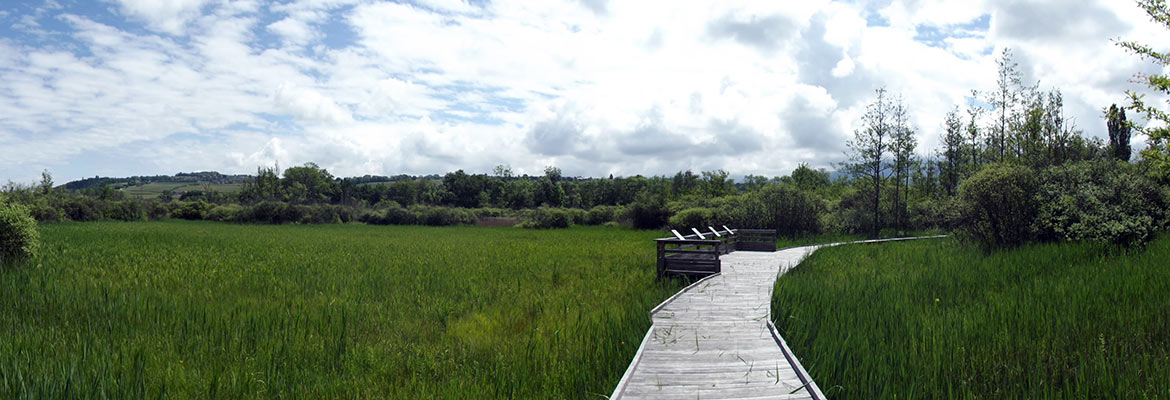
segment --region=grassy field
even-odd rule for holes
[[[170,190],[177,193],[196,190],[203,191],[208,187],[212,190],[219,193],[234,193],[240,191],[242,184],[211,184],[206,187],[203,183],[189,182],[153,182],[143,185],[129,186],[119,189],[132,197],[136,197],[150,199],[158,198],[163,191]]]
[[[1170,262],[1170,237],[1162,237],[1144,249],[1126,253],[1101,245],[1082,244],[1036,245],[987,255],[947,239],[871,245],[853,245],[822,249],[777,281],[772,307],[777,327],[827,396],[836,399],[927,398],[1170,398]]]
[[[650,323],[646,311],[682,287],[683,282],[655,282],[652,238],[661,234],[614,228],[581,228],[539,231],[508,228],[321,225],[254,226],[179,221],[174,222],[53,224],[42,226],[43,254],[29,265],[0,273],[0,398],[496,398],[507,397],[582,398],[609,393],[620,378]]]

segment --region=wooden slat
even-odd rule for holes
[[[772,336],[767,326],[770,312],[771,292],[776,276],[805,256],[806,248],[772,253],[735,252],[718,257],[722,264],[720,274],[704,280],[702,285],[695,285],[658,308],[652,315],[653,323],[646,342],[613,396],[623,398],[762,398],[811,399],[814,395],[803,387],[805,383]],[[675,257],[665,257],[668,263]]]
[[[634,399],[648,398],[753,399],[825,399],[823,395],[770,322],[770,305],[775,279],[817,249],[846,243],[797,247],[774,252],[737,252],[722,256],[717,261],[722,262],[721,271],[696,282],[652,310],[651,316],[653,323],[635,357],[611,397]],[[676,257],[663,257],[663,242],[659,242],[659,269],[661,274],[663,260]],[[909,238],[852,242],[869,243],[909,239]],[[773,230],[771,244],[775,245]]]

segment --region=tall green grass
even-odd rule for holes
[[[338,225],[312,226],[260,226],[175,221],[171,222],[56,224],[41,227],[45,246],[41,256],[22,268],[0,271],[0,398],[489,398],[512,397],[579,398],[609,392],[616,385],[650,323],[646,311],[682,287],[683,282],[656,282],[652,238],[658,234],[606,227],[537,231],[505,228]]]
[[[1170,261],[1170,238],[1164,236],[1145,249],[1126,252],[1095,244],[1037,244],[987,255],[947,239],[866,245],[852,245],[823,249],[777,280],[772,306],[776,325],[825,394],[834,399],[927,398],[1170,398]]]

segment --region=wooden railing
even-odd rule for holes
[[[773,252],[777,250],[776,245],[776,238],[777,240],[776,230],[772,229],[740,229],[736,231],[738,237],[737,242],[737,250],[748,251],[756,251]]]
[[[657,271],[659,277],[670,275],[704,276],[719,273],[721,269],[720,256],[735,251],[776,251],[776,231],[756,229],[718,229],[709,227],[703,230],[692,228],[692,233],[687,235],[674,231],[675,237],[655,239],[657,246]]]

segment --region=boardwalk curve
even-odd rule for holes
[[[651,311],[652,324],[632,362],[610,398],[617,399],[673,399],[677,398],[700,399],[734,398],[745,399],[824,399],[823,395],[771,324],[770,309],[773,287],[777,277],[796,265],[815,250],[843,242],[786,249],[774,252],[735,252],[722,256],[722,272],[692,284]],[[860,243],[911,239],[901,238],[855,242]]]

